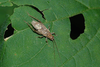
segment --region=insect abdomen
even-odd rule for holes
[[[38,22],[33,20],[31,23],[36,30],[37,30],[39,34],[41,34],[46,37],[50,39],[51,40],[55,39],[54,38],[48,29],[42,24]]]

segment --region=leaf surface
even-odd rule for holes
[[[34,6],[41,10],[47,9],[49,10],[44,11],[44,15],[46,19],[46,20],[43,19],[40,13],[33,9],[27,6],[21,6],[17,8],[15,8],[14,13],[11,17],[11,21],[14,28],[16,30],[14,35],[10,37],[6,42],[5,40],[6,49],[3,60],[2,65],[3,63],[3,67],[55,67],[55,62],[53,61],[56,60],[56,67],[99,67],[100,65],[100,44],[100,20],[100,9],[99,0],[92,1],[82,0],[59,0],[49,1],[51,0],[45,1],[47,0],[29,0],[31,1],[25,0],[21,0],[23,1],[17,0],[11,0],[14,4],[21,5],[29,4]],[[55,32],[57,36],[54,36],[56,42],[58,47],[61,58],[60,60],[58,53],[57,55],[57,49],[55,55],[56,58],[54,59],[54,55],[53,42],[49,40],[48,41],[48,45],[45,41],[45,38],[39,39],[41,38],[38,38],[39,35],[32,31],[24,21],[31,23],[33,19],[30,17],[29,17],[27,13],[28,13],[43,22],[43,23],[48,29],[48,25],[50,26],[50,30],[51,32]],[[85,19],[85,29],[84,33],[80,35],[77,39],[73,40],[70,37],[70,32],[71,30],[69,17],[73,16],[80,13],[82,13]]]

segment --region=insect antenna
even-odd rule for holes
[[[55,67],[56,67],[56,63],[55,54],[55,45],[60,59],[61,60],[61,59],[58,48],[56,43],[54,39],[53,41],[53,45],[54,51],[54,57]],[[63,61],[61,61],[61,62],[62,62]]]
[[[54,59],[55,67],[56,67],[56,63],[55,54],[55,47],[54,43],[55,44],[53,39],[53,43],[54,55]]]

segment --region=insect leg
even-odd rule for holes
[[[38,36],[38,38],[43,38],[45,36]]]
[[[50,10],[49,9],[45,9],[40,12],[42,12],[46,10]]]
[[[34,29],[33,28],[28,22],[24,21],[26,24],[27,22],[27,24],[33,31],[38,32]]]
[[[55,32],[51,33],[53,35],[58,36],[54,33]]]
[[[39,36],[39,38],[43,38],[45,36]],[[47,36],[46,38],[46,42],[48,45]]]
[[[41,21],[36,18],[32,16],[28,13],[27,13],[29,16],[41,23]]]
[[[50,30],[50,26],[48,26],[49,31]]]
[[[48,45],[47,36],[46,38],[46,42]]]
[[[56,35],[54,32],[50,34],[55,35]],[[50,30],[50,26],[48,26],[49,31]]]

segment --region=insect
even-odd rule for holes
[[[54,59],[55,59],[55,46],[56,46],[57,49],[57,52],[58,52],[59,56],[60,57],[60,55],[53,34],[55,34],[55,33],[50,33],[49,29],[46,28],[41,21],[34,17],[29,14],[28,14],[29,16],[38,21],[34,21],[34,20],[31,22],[31,25],[25,21],[24,22],[27,23],[27,24],[34,32],[38,33],[38,34],[43,35],[42,37],[46,37],[46,42],[47,42],[47,38],[50,39],[53,42],[53,48],[54,48]],[[56,64],[56,61],[55,64]],[[33,25],[31,26],[31,25]],[[34,26],[32,27],[32,26]],[[35,27],[33,28],[33,27]],[[54,45],[55,45],[55,46]]]

